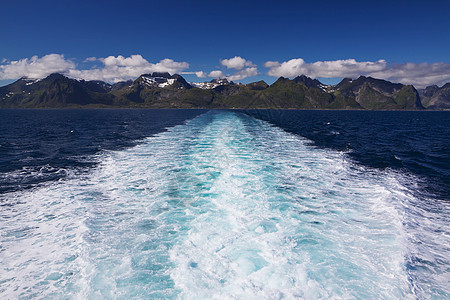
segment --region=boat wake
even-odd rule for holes
[[[29,297],[76,298],[186,298],[190,299],[233,298],[306,298],[418,298],[449,297],[450,209],[448,203],[416,198],[405,181],[415,180],[404,174],[365,168],[352,163],[343,152],[314,148],[307,140],[284,131],[268,123],[239,113],[211,111],[165,132],[145,139],[140,145],[124,150],[107,152],[103,155],[101,164],[90,173],[23,192],[3,194],[1,201],[0,294],[3,298]]]

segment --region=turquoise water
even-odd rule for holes
[[[98,155],[99,165],[90,172],[28,190],[5,194],[1,201],[0,298],[65,298],[114,299],[146,298],[217,299],[393,299],[440,299],[450,297],[450,263],[449,204],[445,201],[428,203],[414,197],[410,186],[415,177],[392,171],[369,169],[352,163],[343,152],[315,148],[305,139],[286,132],[266,122],[238,113],[212,111],[144,140],[139,145],[122,150],[104,152]]]

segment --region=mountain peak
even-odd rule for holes
[[[139,78],[135,80],[134,84],[135,83],[142,88],[155,88],[153,87],[164,88],[170,86],[174,87],[178,89],[182,89],[186,88],[187,89],[192,88],[185,80],[181,75],[177,74],[171,75],[167,72],[154,72],[151,74],[142,74]]]
[[[234,85],[234,82],[231,81],[231,83],[228,79],[224,78],[215,78],[217,79],[213,79],[209,82],[220,85],[227,85],[229,84]]]
[[[319,80],[315,79],[313,79],[304,75],[301,75],[294,78],[293,81],[297,83],[301,83],[305,84],[306,87],[313,87],[320,88],[323,86],[324,86]]]
[[[235,85],[235,83],[231,81],[227,81],[229,80],[225,78],[218,78],[214,79],[210,80],[212,81],[199,83],[191,82],[190,84],[191,86],[202,89],[214,89],[220,86],[225,85]]]
[[[151,75],[151,77],[157,77],[166,78],[168,79],[173,77],[169,74],[171,73],[165,72],[153,72]]]
[[[59,73],[52,73],[45,78],[46,79],[62,79],[67,78],[67,77]]]

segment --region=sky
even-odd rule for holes
[[[303,74],[329,84],[335,84],[345,77],[356,78],[362,75],[413,85],[419,88],[434,84],[441,86],[450,80],[450,0],[334,1],[213,1],[136,1],[81,1],[43,0],[39,1],[5,0],[0,5],[0,87],[22,77],[42,78],[54,72],[58,72],[73,78],[114,82],[135,78],[144,73],[159,71],[182,74],[189,82],[202,82],[217,78],[226,78],[238,82],[246,83],[263,80],[270,84],[280,76],[292,78]]]

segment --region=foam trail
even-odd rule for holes
[[[347,161],[345,154],[311,147],[306,140],[285,132],[262,121],[231,112],[210,112],[146,140],[142,144],[126,150],[107,153],[101,165],[87,176],[53,184],[25,193],[11,193],[4,196],[1,214],[0,291],[1,298],[35,297],[68,298],[184,298],[188,299],[237,298],[253,299],[294,298],[314,299],[321,298],[449,298],[449,207],[444,203],[426,204],[415,198],[401,182],[409,178],[400,174],[381,172],[361,168]]]
[[[184,296],[206,298],[212,293],[213,297],[258,297],[277,298],[285,296],[310,298],[391,296],[404,297],[413,293],[404,265],[404,258],[407,252],[406,243],[401,220],[395,209],[385,202],[391,195],[385,188],[365,179],[348,177],[348,173],[341,154],[324,151],[305,146],[304,141],[261,122],[229,115],[220,115],[202,131],[190,156],[186,173],[193,177],[188,180],[204,183],[199,191],[188,191],[187,194],[202,194],[187,210],[188,215],[195,215],[185,240],[171,248],[171,257],[177,267],[172,273],[176,286],[183,290]]]

